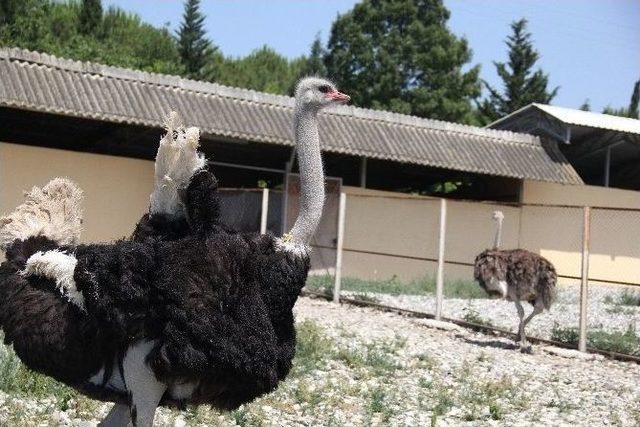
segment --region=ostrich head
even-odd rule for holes
[[[308,77],[299,81],[295,93],[296,102],[303,106],[318,109],[326,107],[335,104],[342,104],[346,103],[350,100],[349,96],[338,91],[333,83],[325,79],[314,77]]]

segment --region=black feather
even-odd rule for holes
[[[87,382],[100,368],[109,369],[120,364],[127,348],[140,340],[153,340],[156,344],[147,359],[156,376],[168,384],[194,382],[199,385],[189,399],[178,401],[165,393],[162,404],[207,403],[221,409],[232,409],[276,388],[289,372],[295,349],[295,332],[292,308],[305,282],[309,267],[309,256],[278,251],[274,236],[232,232],[218,224],[219,203],[216,193],[217,183],[209,172],[197,173],[183,195],[187,220],[147,215],[139,223],[131,241],[119,241],[112,244],[82,245],[72,248],[77,260],[74,279],[85,300],[86,314],[60,296],[51,281],[35,276],[26,278],[17,274],[32,253],[57,247],[49,240],[16,241],[9,249],[6,262],[0,267],[0,316],[7,343],[12,344],[26,365],[77,388],[95,398],[120,402],[124,400],[123,394]]]

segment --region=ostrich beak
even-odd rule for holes
[[[336,102],[345,104],[349,102],[350,98],[351,97],[347,95],[338,91],[334,91],[327,94],[327,98],[331,100]]]

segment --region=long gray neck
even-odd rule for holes
[[[294,243],[309,244],[316,230],[321,218],[325,198],[324,183],[324,175],[320,149],[317,119],[318,109],[309,108],[296,103],[294,118],[294,126],[300,177],[300,208],[298,216],[290,233]]]
[[[503,220],[497,217],[496,222],[497,224],[496,231],[494,239],[494,249],[499,249],[501,245],[502,232],[502,228]]]

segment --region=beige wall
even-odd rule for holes
[[[584,185],[565,185],[552,183],[532,181],[524,181],[522,195],[522,203],[534,203],[553,204],[577,206],[592,206],[626,208],[640,208],[640,191],[635,191]]]
[[[153,178],[153,163],[148,161],[4,143],[0,143],[0,213],[11,211],[22,201],[22,192],[34,185],[41,186],[55,176],[66,176],[76,181],[86,193],[83,241],[107,241],[129,235],[140,216],[146,211]],[[395,276],[404,280],[434,275],[437,253],[440,203],[438,199],[345,186],[344,191],[348,193],[345,230],[344,276],[385,279]],[[576,277],[580,274],[582,209],[529,206],[520,208],[490,203],[448,201],[446,260],[461,263],[472,263],[476,255],[491,244],[494,231],[491,212],[499,208],[505,214],[503,248],[521,247],[540,253],[555,264],[560,274]],[[640,283],[640,212],[592,209],[592,216],[590,269],[592,278]],[[523,196],[526,203],[555,203],[580,206],[585,203],[603,206],[640,207],[640,193],[612,189],[525,182]],[[468,266],[447,263],[445,273],[448,279],[471,279],[472,269]],[[334,252],[328,249],[318,254],[332,258]]]
[[[6,143],[0,143],[0,213],[10,212],[23,201],[23,192],[35,185],[42,186],[55,177],[67,177],[75,181],[85,191],[84,210],[84,230],[82,236],[83,241],[107,241],[126,236],[130,234],[141,215],[147,210],[149,197],[153,184],[153,162],[128,158],[84,153]]]
[[[435,275],[435,262],[419,258],[437,258],[439,218],[439,203],[437,199],[412,196],[404,197],[394,193],[356,189],[348,187],[344,190],[348,194],[345,230],[344,276],[385,280],[395,276],[404,280]],[[580,276],[581,260],[583,208],[577,207],[522,206],[516,207],[491,203],[451,201],[447,202],[447,222],[445,256],[448,262],[472,263],[476,255],[492,243],[495,230],[491,212],[499,208],[505,215],[502,243],[504,248],[524,248],[541,254],[553,262],[560,274],[566,276]],[[640,284],[640,211],[616,211],[592,208],[590,278]],[[617,204],[630,203],[636,194],[626,191],[591,188],[590,190],[565,193],[561,203],[568,205],[580,205],[588,195],[593,195],[592,201],[612,203],[620,193],[627,198]],[[448,280],[472,279],[472,267],[447,262],[445,271]],[[550,187],[550,201],[555,202],[557,188]],[[550,203],[539,194],[536,203]]]
[[[558,184],[525,181],[523,188],[523,202],[578,206],[575,208],[523,207],[523,247],[539,248],[541,254],[554,262],[559,271],[566,275],[580,276],[581,257],[583,206],[591,206],[590,249],[589,269],[591,278],[634,283],[640,283],[640,211],[629,211],[600,209],[596,207],[631,209],[640,209],[640,192],[595,186],[569,186]]]

